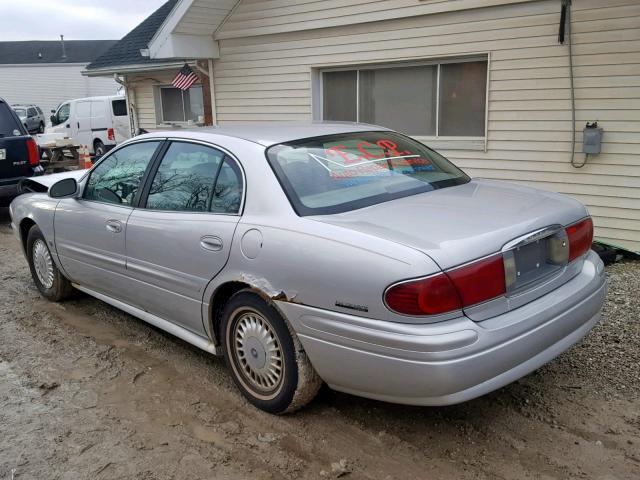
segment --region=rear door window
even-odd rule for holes
[[[0,101],[0,137],[18,136],[23,134],[22,129],[20,124],[17,120],[10,108],[6,103]]]
[[[202,145],[183,142],[174,142],[168,149],[159,166],[151,186],[146,203],[146,208],[165,211],[206,212],[232,214],[238,213],[242,196],[242,178],[237,165],[222,152],[214,148]]]

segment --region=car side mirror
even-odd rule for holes
[[[73,178],[65,178],[53,184],[49,189],[48,195],[52,198],[63,198],[70,197],[76,194],[78,190],[78,186],[76,180]]]
[[[50,118],[52,125],[56,125],[56,124],[57,118],[56,120],[56,115],[51,115]]]

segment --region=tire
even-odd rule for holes
[[[97,159],[98,158],[102,156],[106,153],[106,149],[104,144],[99,140],[94,141],[94,155]]]
[[[282,414],[294,411],[306,405],[315,397],[321,385],[322,381],[313,368],[297,337],[286,321],[273,306],[269,305],[258,295],[248,290],[242,290],[231,297],[223,309],[221,330],[223,337],[221,342],[225,361],[237,386],[248,401],[261,410],[274,414]]]
[[[61,301],[71,296],[74,290],[69,280],[65,278],[57,267],[50,252],[47,242],[38,226],[34,224],[29,231],[27,238],[27,257],[32,277],[41,295],[49,300],[56,302]]]
[[[43,122],[40,122],[38,129],[38,133],[41,134],[43,134],[45,130],[45,126]]]

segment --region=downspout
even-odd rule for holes
[[[586,160],[579,164],[575,160],[576,119],[575,96],[573,58],[573,54],[571,34],[571,0],[562,0],[561,15],[561,23],[559,33],[559,42],[564,44],[565,38],[568,48],[569,71],[570,87],[571,113],[572,120],[571,127],[572,134],[570,163],[575,168],[582,168],[586,164]]]
[[[135,99],[135,91],[133,90],[130,92],[128,82],[120,78],[116,72],[113,76],[115,82],[123,86],[125,91],[125,99],[129,113],[130,131],[131,137],[135,136],[136,132],[136,127],[138,123],[136,118]],[[133,98],[129,97],[131,92]]]
[[[213,67],[213,59],[209,58],[208,61],[208,71],[210,95],[211,110],[212,118],[212,125],[215,126],[217,125],[217,112],[215,94],[214,78]]]

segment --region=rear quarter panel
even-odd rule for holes
[[[218,287],[227,282],[243,282],[260,291],[262,295],[273,300],[295,303],[370,318],[408,323],[419,322],[424,323],[425,319],[396,315],[385,307],[383,300],[383,293],[389,285],[403,279],[424,276],[440,271],[439,267],[426,255],[414,249],[375,237],[346,231],[338,227],[329,226],[301,218],[285,227],[276,219],[246,215],[237,226],[227,266],[207,287],[204,298],[207,303]],[[461,312],[455,312],[446,318],[458,317]]]

